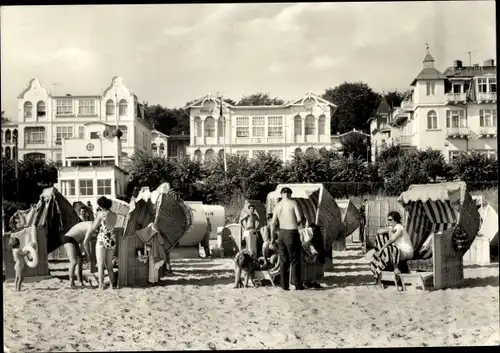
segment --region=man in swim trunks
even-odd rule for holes
[[[276,205],[271,223],[271,234],[273,234],[277,223],[279,222],[278,248],[280,261],[280,281],[283,290],[289,290],[289,272],[291,266],[291,273],[296,290],[301,290],[305,289],[301,279],[301,257],[302,245],[299,230],[299,225],[303,223],[304,218],[301,213],[295,200],[291,199],[292,191],[290,188],[286,187],[281,190],[282,200]]]
[[[93,221],[86,221],[75,224],[63,237],[62,242],[68,256],[70,262],[69,267],[69,272],[70,288],[75,288],[74,279],[75,271],[75,267],[77,270],[77,279],[81,286],[84,286],[83,282],[82,269],[82,252],[80,247],[83,243],[85,236],[87,232],[92,226]],[[92,261],[89,255],[86,255],[89,257],[88,261]]]
[[[258,215],[255,211],[255,207],[251,204],[248,208],[249,212],[245,214],[245,216],[239,221],[243,229],[243,238],[242,247],[245,248],[247,247],[247,243],[250,242],[249,234],[256,233],[259,225]]]

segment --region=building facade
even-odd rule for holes
[[[58,183],[54,186],[72,203],[78,201],[86,203],[90,201],[95,209],[97,200],[101,196],[106,196],[112,198],[116,198],[121,195],[125,195],[128,182],[128,173],[122,169],[125,158],[122,149],[122,134],[117,131],[116,127],[100,122],[93,122],[85,125],[81,137],[62,140],[61,148],[62,158],[62,166],[58,167]],[[97,135],[105,137],[101,138],[92,138]]]
[[[83,139],[86,124],[98,122],[121,128],[122,134],[123,152],[126,157],[140,151],[151,154],[151,134],[152,126],[144,120],[143,106],[138,102],[138,98],[123,84],[123,80],[119,77],[114,77],[109,85],[101,95],[86,96],[79,96],[67,94],[63,96],[50,95],[37,79],[32,79],[18,97],[18,111],[19,155],[21,159],[27,155],[34,154],[56,162],[62,163],[62,141],[66,139]],[[99,138],[96,134],[93,138]]]
[[[151,148],[153,156],[157,156],[164,157],[175,160],[181,159],[187,155],[187,149],[189,145],[190,139],[190,135],[167,135],[155,130],[152,133],[152,143]]]
[[[335,105],[319,97],[309,93],[300,98],[281,105],[269,106],[234,106],[208,95],[188,106],[190,121],[190,142],[186,153],[199,161],[207,161],[217,156],[223,156],[224,150],[228,153],[253,158],[260,152],[268,152],[274,154],[285,161],[290,160],[295,154],[314,149],[331,148],[330,119],[336,109]]]
[[[398,109],[392,112],[392,118],[390,124],[394,130],[400,145],[417,149],[425,149],[430,148],[441,151],[448,162],[456,156],[461,153],[473,150],[492,156],[497,156],[497,99],[496,68],[494,60],[486,60],[483,65],[463,66],[461,61],[457,60],[442,73],[434,67],[434,60],[430,53],[426,53],[423,63],[423,69],[411,84],[413,91],[411,97],[403,101]],[[381,129],[375,129],[375,135],[384,133]]]
[[[19,131],[17,123],[9,121],[4,121],[1,125],[1,153],[2,157],[6,157],[8,159],[15,159],[18,154],[16,144],[16,140],[19,135],[18,131]]]

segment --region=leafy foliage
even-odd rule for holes
[[[142,187],[147,186],[151,189],[157,188],[160,185],[165,182],[171,183],[174,178],[175,168],[171,161],[162,157],[151,157],[142,152],[138,152],[130,157],[124,168],[129,174],[129,183],[127,193],[128,198],[132,194],[132,190],[136,187]]]
[[[410,90],[407,90],[403,92],[400,92],[396,90],[395,91],[391,91],[384,93],[384,97],[386,98],[387,102],[391,108],[398,107],[404,99],[409,93],[410,95]]]
[[[294,156],[290,164],[289,174],[290,182],[305,183],[312,183],[325,181],[329,180],[329,160],[322,157],[318,151],[314,151]]]
[[[275,155],[268,153],[261,153],[251,160],[249,165],[250,173],[248,180],[248,188],[246,195],[249,199],[265,200],[268,193],[275,189],[277,185],[287,181],[288,177],[287,172],[281,160]]]
[[[497,174],[498,162],[496,158],[489,158],[483,154],[473,151],[468,154],[462,153],[454,159],[451,164],[451,168],[453,175],[461,180],[468,182],[479,181],[492,181],[497,180],[498,176]]]
[[[190,128],[189,117],[184,110],[175,108],[171,109],[166,108],[160,105],[145,106],[145,120],[151,123],[154,127],[157,130],[168,135],[179,135],[181,134],[190,135]]]
[[[241,98],[236,105],[241,106],[247,106],[268,105],[280,105],[285,104],[283,100],[276,97],[272,98],[266,93],[256,93],[254,94],[248,95]]]
[[[340,141],[341,145],[340,151],[344,157],[353,156],[355,159],[360,158],[366,161],[369,153],[369,143],[368,138],[360,134],[354,133],[350,133],[342,137]]]
[[[446,163],[444,156],[439,150],[433,150],[430,148],[423,151],[417,151],[417,157],[422,164],[423,171],[429,176],[429,178],[436,182],[437,178],[440,177],[447,179],[449,179],[450,169]]]
[[[345,82],[333,88],[328,88],[321,97],[337,105],[337,109],[331,120],[331,128],[332,134],[338,132],[343,133],[354,129],[365,131],[367,130],[367,122],[369,118],[373,116],[379,104],[381,99],[380,95],[372,90],[366,83],[360,82],[351,83]]]

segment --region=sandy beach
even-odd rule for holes
[[[313,290],[284,292],[272,287],[232,289],[233,263],[231,259],[213,259],[177,260],[172,263],[174,272],[160,286],[145,288],[125,288],[113,291],[87,288],[72,290],[66,288],[69,282],[56,278],[35,283],[26,283],[21,293],[14,292],[12,283],[4,283],[4,342],[11,352],[153,350],[272,348],[306,348],[495,345],[499,345],[499,276],[498,263],[483,267],[471,266],[465,268],[464,288],[428,292],[418,291],[399,293],[391,287],[384,290],[374,285],[368,263],[358,248],[346,251],[335,253],[334,270],[327,273],[321,290]]]

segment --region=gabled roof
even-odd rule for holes
[[[41,89],[45,90],[45,88],[41,85],[40,81],[36,78],[32,78],[29,82],[25,89],[24,88],[18,96],[18,98],[22,99],[24,96],[33,86],[38,85]]]
[[[481,67],[467,66],[459,68],[453,67],[448,67],[443,73],[446,77],[451,78],[471,78],[482,75],[496,74],[496,66],[491,67]]]
[[[447,77],[443,75],[440,71],[435,68],[424,68],[411,83],[411,86],[414,86],[418,80],[436,80],[447,79]]]
[[[220,109],[220,101],[221,99],[217,97],[210,94],[208,94],[192,103],[181,109],[186,110],[193,108],[203,108],[205,103],[208,101],[212,101],[214,104],[214,111]],[[234,106],[222,100],[222,104],[223,112],[228,110],[229,109],[234,109]]]
[[[328,105],[336,109],[337,107],[336,105],[320,97],[309,92],[303,96],[297,99],[288,102],[282,105],[285,106],[283,107],[298,105],[303,105],[305,101],[309,99],[313,99],[317,105]]]
[[[391,109],[389,105],[385,96],[384,96],[381,101],[377,109],[376,114],[389,114],[391,111]]]

